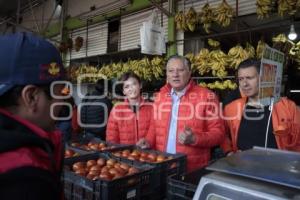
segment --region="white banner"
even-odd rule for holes
[[[164,32],[163,28],[158,25],[154,24],[150,22],[143,22],[143,24],[141,28],[140,29],[141,49],[141,53],[155,55],[161,55],[165,53],[166,53],[166,48],[164,38]]]
[[[260,75],[260,81],[259,94],[260,102],[264,105],[270,105],[271,101],[271,97],[272,98],[274,99],[274,103],[277,102],[280,97],[282,78],[283,69],[284,57],[284,53],[281,52],[268,46],[267,45],[261,60]]]

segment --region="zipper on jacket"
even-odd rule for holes
[[[139,110],[138,108],[134,114],[135,116],[135,130],[136,128],[135,135],[136,139],[135,142],[139,141],[138,140],[139,132],[138,120]]]
[[[170,98],[171,98],[171,111],[168,117],[168,126],[166,128],[166,132],[167,130],[168,134],[165,134],[165,140],[163,148],[166,153],[167,149],[167,145],[169,138],[170,123],[171,121],[172,111],[173,101],[171,96],[167,96]],[[176,134],[175,141],[176,139],[175,151],[178,152],[176,151],[177,141],[177,131],[176,129]]]

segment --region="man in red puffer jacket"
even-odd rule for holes
[[[150,147],[161,151],[165,151],[169,153],[183,153],[187,155],[187,170],[190,171],[201,168],[207,165],[210,159],[210,154],[211,148],[219,144],[223,141],[225,132],[223,122],[219,116],[219,102],[215,94],[209,90],[195,84],[191,79],[191,66],[189,61],[184,57],[175,55],[169,58],[167,65],[167,79],[168,83],[162,88],[155,98],[154,107],[154,116],[150,124],[150,129],[147,135],[146,139],[142,139],[136,144],[142,147]]]

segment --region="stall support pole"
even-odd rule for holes
[[[175,24],[175,20],[174,15],[172,15],[168,17],[168,49],[167,53],[168,57],[177,53],[176,42],[176,35]],[[171,13],[175,13],[175,0],[170,0],[168,1],[169,5],[169,12]]]

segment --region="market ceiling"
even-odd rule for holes
[[[7,18],[16,16],[18,9],[18,5],[20,2],[20,13],[22,13],[28,9],[30,9],[30,5],[32,5],[34,7],[44,2],[44,0],[0,0],[0,18]]]

